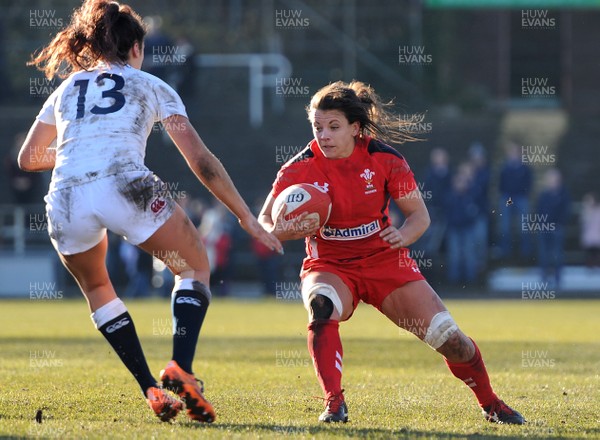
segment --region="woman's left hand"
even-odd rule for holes
[[[387,228],[382,231],[379,235],[383,240],[390,244],[391,249],[398,249],[404,247],[404,242],[403,237],[400,231],[396,227],[392,226],[388,226]]]
[[[266,231],[253,215],[249,215],[245,218],[239,219],[239,223],[246,232],[254,238],[258,240],[270,249],[280,254],[284,254],[283,246],[276,236]]]

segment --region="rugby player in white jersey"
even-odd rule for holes
[[[142,64],[145,29],[141,18],[128,6],[105,0],[88,0],[72,14],[70,23],[29,61],[51,78],[57,75],[67,78],[46,101],[33,124],[23,145],[18,160],[21,168],[28,171],[53,170],[49,191],[45,198],[50,238],[64,265],[75,278],[88,302],[94,323],[138,382],[149,405],[162,421],[171,420],[183,407],[182,402],[163,390],[170,387],[186,404],[188,417],[201,422],[212,422],[216,415],[191,369],[198,337],[211,297],[208,287],[210,270],[206,253],[198,233],[180,206],[167,194],[161,181],[144,164],[146,142],[154,123],[161,122],[194,173],[209,190],[236,215],[242,227],[252,236],[272,249],[282,252],[281,242],[262,228],[240,195],[219,160],[208,150],[187,118],[185,107],[176,92],[162,80],[139,70]],[[164,261],[176,278],[172,296],[173,330],[173,358],[160,375],[161,387],[150,372],[130,315],[111,284],[105,264],[107,248],[107,228],[154,256],[168,256]],[[49,148],[56,139],[56,149]]]

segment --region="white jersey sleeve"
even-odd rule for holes
[[[184,104],[179,96],[173,88],[165,82],[162,81],[156,85],[155,91],[157,102],[158,112],[154,122],[159,122],[173,115],[181,115],[187,117]]]
[[[56,100],[59,93],[58,87],[47,99],[44,104],[42,108],[36,117],[40,121],[47,124],[52,125],[56,125],[56,121],[54,113],[54,109]]]

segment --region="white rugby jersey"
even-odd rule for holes
[[[146,142],[154,123],[176,114],[186,116],[185,106],[176,92],[162,80],[152,75],[129,66],[102,64],[92,71],[81,71],[71,74],[48,98],[37,117],[42,122],[56,126],[57,132],[56,164],[53,171],[50,189],[59,189],[81,184],[106,176],[132,170],[146,170],[144,163]]]

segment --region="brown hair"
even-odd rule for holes
[[[144,24],[139,15],[126,5],[121,5],[115,1],[103,0],[85,0],[81,7],[73,12],[69,25],[58,33],[48,45],[31,58],[27,65],[33,65],[45,73],[47,78],[51,78],[57,75],[64,78],[74,71],[79,69],[88,70],[94,67],[99,60],[115,63],[123,64],[127,62],[129,52],[135,42],[142,43],[146,32]]]
[[[314,110],[338,110],[343,112],[350,124],[358,121],[360,125],[360,135],[366,134],[387,143],[403,143],[409,141],[421,140],[409,134],[405,127],[420,121],[413,120],[405,121],[388,109],[393,106],[393,102],[383,102],[371,86],[359,81],[353,81],[349,83],[337,81],[322,88],[315,93],[306,109],[310,120]]]

